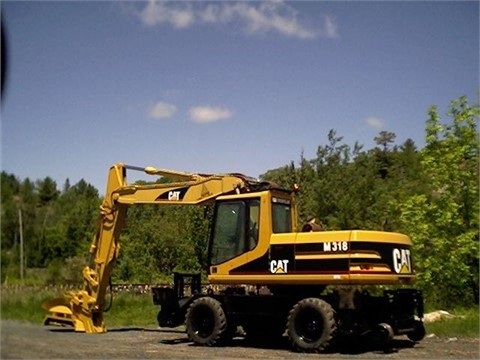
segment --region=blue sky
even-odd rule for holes
[[[33,180],[52,177],[60,189],[68,177],[72,185],[83,178],[103,193],[108,167],[115,162],[195,172],[240,172],[256,177],[272,169],[298,161],[302,152],[307,159],[315,158],[317,147],[326,144],[328,131],[333,128],[352,146],[356,140],[367,149],[374,147],[374,137],[382,130],[395,132],[397,145],[410,138],[421,148],[424,142],[424,127],[428,106],[436,104],[444,115],[451,100],[466,94],[472,102],[479,97],[479,3],[455,1],[403,2],[383,1],[233,2],[40,2],[2,1],[2,15],[8,38],[8,75],[1,108],[2,170]]]

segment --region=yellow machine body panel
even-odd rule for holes
[[[266,238],[260,238],[259,244],[251,251],[210,268],[209,282],[219,284],[285,285],[300,284],[322,285],[367,284],[375,285],[384,284],[411,284],[415,279],[411,252],[412,242],[408,236],[397,233],[361,230],[350,230],[346,231],[298,232],[292,233],[272,234]]]

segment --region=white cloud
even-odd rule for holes
[[[152,26],[161,23],[170,23],[175,28],[185,28],[191,25],[195,20],[195,14],[190,3],[184,3],[180,6],[174,2],[167,2],[150,0],[145,7],[139,14],[141,20],[145,25]]]
[[[168,118],[172,116],[176,111],[176,106],[173,105],[165,102],[157,102],[150,110],[148,114],[150,118],[159,119]]]
[[[384,120],[380,118],[374,117],[370,117],[365,120],[365,122],[366,124],[371,127],[377,129],[382,129],[384,126]]]
[[[148,26],[153,26],[166,23],[177,29],[183,29],[200,24],[224,24],[236,22],[242,23],[246,32],[250,34],[274,32],[287,36],[305,39],[311,39],[321,37],[333,38],[338,37],[337,26],[332,17],[325,17],[320,29],[313,28],[300,19],[298,12],[294,8],[282,1],[246,2],[235,2],[231,1],[214,3],[173,1],[169,2],[150,0],[144,8],[136,12],[142,23]]]
[[[317,36],[316,32],[301,24],[298,18],[298,13],[291,7],[281,2],[266,2],[256,3],[240,2],[242,3],[225,4],[223,10],[223,18],[230,20],[240,19],[244,22],[248,33],[271,32],[277,32],[284,35],[301,38],[313,38]]]
[[[327,38],[335,38],[339,37],[338,30],[338,26],[336,22],[332,17],[326,15],[325,19],[323,35]]]
[[[190,119],[198,123],[208,123],[232,117],[233,115],[232,111],[227,108],[223,107],[199,106],[192,108],[189,110]]]

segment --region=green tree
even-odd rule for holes
[[[442,125],[436,105],[429,108],[429,116],[426,122],[426,146],[421,152],[421,162],[424,176],[428,179],[428,192],[411,197],[403,203],[401,220],[404,228],[414,240],[419,283],[425,290],[429,301],[443,305],[449,305],[453,298],[456,303],[470,304],[478,303],[479,219],[479,190],[478,175],[479,153],[478,131],[476,123],[480,113],[478,104],[469,105],[465,96],[451,102],[447,115],[451,118],[451,123]]]
[[[53,200],[56,200],[59,194],[56,183],[53,179],[47,176],[45,179],[37,181],[38,191],[39,197],[42,204],[46,204]]]
[[[394,143],[395,137],[396,139],[396,134],[391,132],[385,131],[380,131],[379,135],[374,138],[374,140],[377,145],[381,145],[383,147],[382,150],[386,151],[389,147],[390,144]]]

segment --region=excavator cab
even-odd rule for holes
[[[272,197],[271,207],[266,206],[270,197],[268,192],[232,199],[228,197],[221,197],[216,202],[213,224],[209,247],[210,253],[209,252],[210,265],[214,267],[212,270],[215,271],[215,266],[255,249],[260,241],[264,242],[269,240],[269,233],[291,233],[294,226],[295,222],[291,205],[291,199]],[[264,208],[261,208],[262,195],[265,199],[264,203]]]
[[[209,282],[218,284],[247,283],[251,284],[257,281],[258,275],[262,272],[267,272],[269,268],[269,248],[272,234],[283,234],[293,239],[296,233],[292,230],[296,227],[294,204],[294,198],[290,192],[273,188],[267,188],[262,191],[236,195],[219,196],[216,200],[209,245]],[[248,277],[251,272],[252,278]]]

